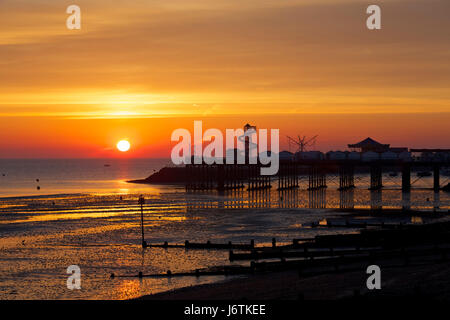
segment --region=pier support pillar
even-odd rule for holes
[[[408,164],[404,164],[402,167],[402,191],[405,192],[409,192],[411,188],[411,166]]]
[[[248,186],[247,190],[254,190],[267,189],[271,188],[271,181],[269,176],[267,176],[261,175],[261,166],[260,164],[257,164],[253,165],[249,165],[248,168],[249,175],[248,176]]]
[[[309,190],[308,195],[309,193],[309,208],[316,209],[322,208],[326,208],[326,190],[324,189],[311,189],[313,190]]]
[[[309,172],[309,185],[308,190],[313,190],[327,187],[326,182],[326,176],[325,171],[323,168],[319,168],[315,166],[311,166]]]
[[[433,167],[433,181],[434,179],[433,188],[434,192],[439,192],[440,190],[440,167],[436,165],[436,166]]]
[[[382,191],[380,190],[381,189],[371,190],[370,194],[371,210],[381,210],[382,208]]]
[[[223,191],[225,188],[225,169],[224,165],[218,165],[217,170],[217,188],[219,191]]]
[[[339,169],[339,190],[344,190],[355,187],[354,186],[354,167],[352,166],[340,166]]]
[[[192,186],[192,175],[191,170],[192,172],[191,166],[190,164],[186,164],[185,169],[185,187],[186,191],[187,191],[191,190]]]
[[[435,192],[434,194],[433,209],[435,211],[437,211],[440,207],[440,194],[439,192]]]
[[[308,190],[313,190],[317,189],[318,185],[317,180],[317,168],[316,168],[313,166],[309,168],[309,179]]]
[[[278,190],[280,190],[296,188],[300,185],[298,183],[297,166],[294,164],[284,164],[280,166],[278,177]]]
[[[402,210],[407,211],[411,209],[411,193],[409,192],[402,192]]]
[[[382,167],[378,165],[372,165],[370,168],[370,190],[378,190],[382,188]]]
[[[354,190],[352,189],[345,189],[340,190],[340,200],[339,205],[340,209],[354,209]]]

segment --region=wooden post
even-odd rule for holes
[[[140,204],[141,208],[141,225],[142,243],[142,247],[144,248],[148,247],[147,246],[144,236],[144,225],[143,210],[143,206],[145,203],[145,197],[144,199],[143,195],[140,195],[138,202]]]

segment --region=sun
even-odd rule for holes
[[[116,146],[118,150],[122,152],[126,152],[130,149],[131,145],[130,144],[127,140],[122,140],[118,142]]]

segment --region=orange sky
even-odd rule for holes
[[[450,21],[447,16],[450,9],[449,0],[406,0],[374,1],[382,7],[382,30],[369,31],[365,26],[367,0],[120,0],[114,2],[103,0],[60,1],[48,0],[1,0],[0,8],[0,157],[108,157],[119,156],[152,157],[167,156],[170,151],[170,133],[178,127],[192,128],[192,120],[204,120],[206,127],[235,128],[249,122],[261,128],[280,128],[282,135],[319,134],[318,149],[344,148],[346,144],[369,136],[392,145],[426,147],[450,147]],[[80,31],[66,30],[66,6],[77,3],[82,9],[82,27]],[[129,154],[123,155],[114,150],[115,142],[127,137],[134,146]]]

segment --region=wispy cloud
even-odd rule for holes
[[[365,1],[355,0],[288,1],[268,0],[204,0],[76,1],[82,9],[82,31],[70,31],[65,28],[65,9],[70,3],[66,1],[39,0],[35,1],[5,0],[0,2],[0,75],[0,113],[11,115],[69,115],[55,105],[74,104],[89,106],[76,111],[77,116],[96,116],[102,112],[106,115],[121,113],[138,117],[150,115],[145,110],[149,104],[160,104],[155,112],[170,115],[197,112],[204,115],[211,113],[241,113],[240,102],[266,105],[251,111],[288,113],[293,112],[396,112],[445,111],[450,109],[450,41],[449,1],[442,0],[381,1],[383,30],[372,32],[365,28]],[[226,108],[184,110],[183,104],[227,104]],[[12,105],[27,105],[27,110]]]

